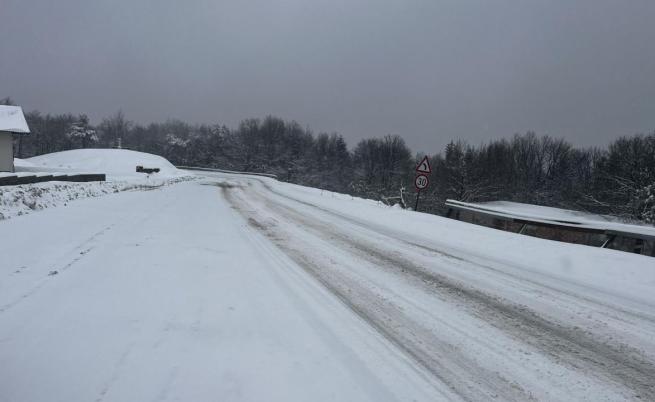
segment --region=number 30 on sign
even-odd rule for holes
[[[416,176],[414,184],[415,184],[416,189],[420,191],[421,190],[425,188],[429,185],[429,178],[425,175],[420,174]]]

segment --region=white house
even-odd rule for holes
[[[21,107],[17,106],[10,106],[0,105],[0,172],[14,172],[13,134],[27,134],[30,132]]]

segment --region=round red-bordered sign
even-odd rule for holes
[[[414,182],[416,189],[420,191],[421,190],[426,188],[429,184],[429,180],[428,176],[421,174],[420,174],[415,177],[415,182]]]

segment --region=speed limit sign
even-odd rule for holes
[[[416,190],[417,190],[414,211],[418,211],[418,204],[421,191],[429,186],[429,179],[427,175],[432,172],[428,156],[424,156],[423,158],[416,168],[417,175],[414,182]]]
[[[415,181],[414,183],[417,190],[419,191],[425,188],[429,185],[429,180],[428,176],[421,174],[420,174],[416,176]]]

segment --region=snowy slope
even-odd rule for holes
[[[42,155],[27,159],[15,159],[17,175],[48,174],[105,173],[108,181],[83,183],[65,182],[47,182],[24,185],[0,187],[0,220],[33,212],[48,208],[65,205],[72,201],[84,198],[95,197],[122,191],[133,190],[150,189],[194,178],[188,173],[177,169],[168,161],[160,156],[128,150],[108,149],[82,149]],[[159,173],[145,174],[136,172],[136,165],[152,168],[157,167],[161,169]]]
[[[140,179],[146,176],[142,173],[137,173],[135,167],[139,165],[149,168],[160,168],[161,172],[151,175],[157,178],[172,178],[187,175],[177,169],[167,160],[161,156],[129,150],[119,149],[79,149],[36,156],[25,160],[35,166],[29,170],[39,169],[47,171],[70,171],[82,173],[106,173],[108,180],[121,180]]]
[[[17,158],[14,158],[14,166],[20,173],[21,169],[28,168],[35,168],[34,164],[26,160]]]

